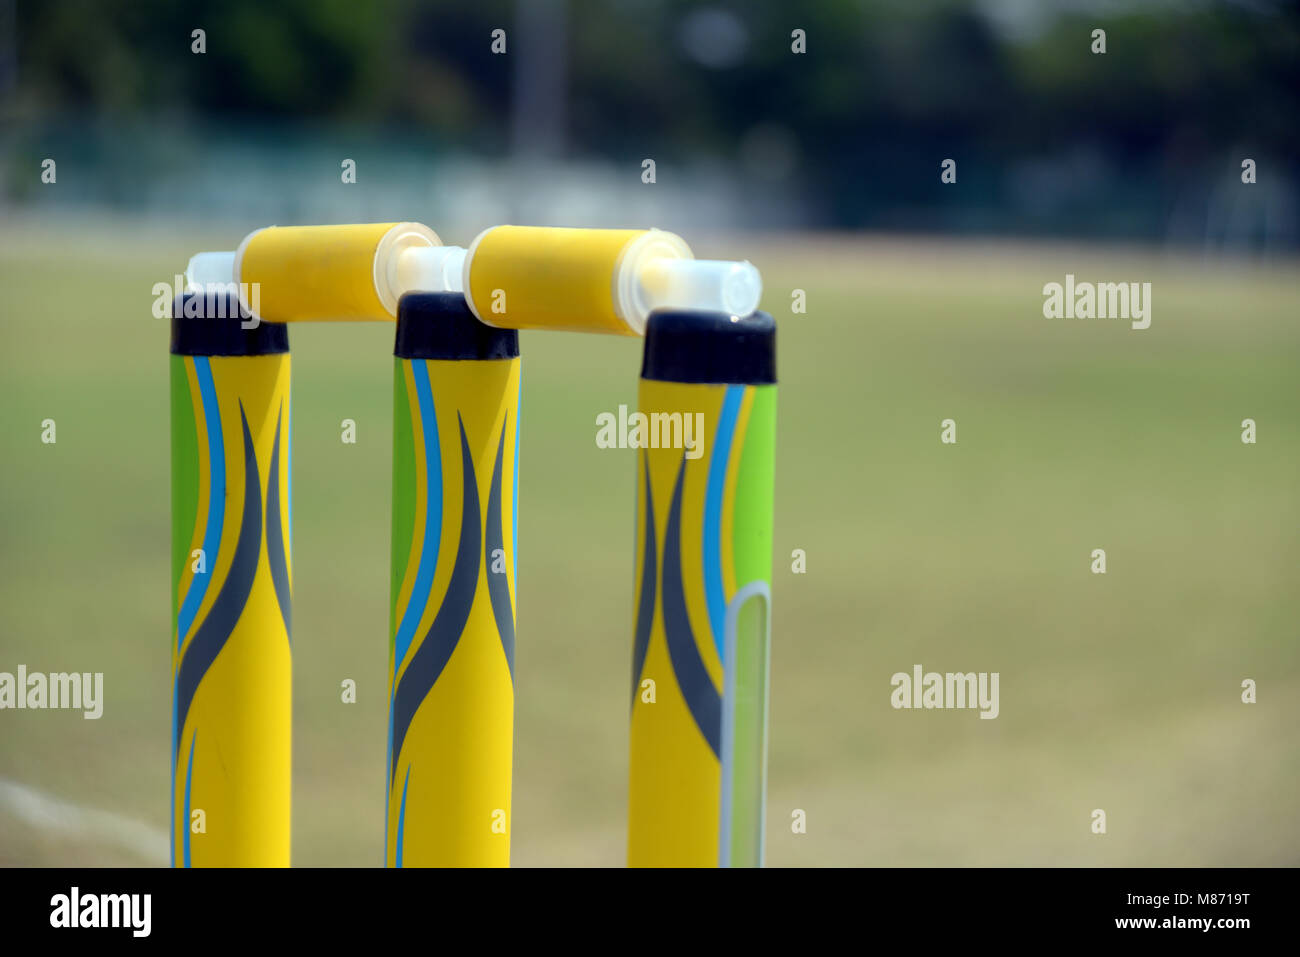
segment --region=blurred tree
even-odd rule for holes
[[[16,88],[3,108],[11,120],[37,125],[52,119],[194,114],[212,118],[268,119],[288,129],[297,121],[356,122],[430,135],[453,148],[488,156],[518,150],[617,157],[702,158],[732,164],[738,175],[805,188],[826,225],[961,225],[1033,228],[1041,215],[1059,224],[1088,214],[1087,178],[1125,175],[1132,183],[1126,200],[1148,207],[1123,228],[1140,232],[1159,228],[1167,168],[1217,168],[1223,151],[1240,145],[1283,164],[1294,182],[1300,139],[1294,120],[1300,77],[1300,5],[1266,0],[1233,4],[1101,4],[1091,13],[1082,5],[933,2],[674,0],[489,0],[425,3],[414,0],[195,0],[18,0],[15,33],[0,48],[16,50]],[[1079,183],[1076,207],[1016,213],[1018,163]],[[963,188],[939,199],[934,190],[940,159],[959,157]],[[1090,33],[1098,25],[1109,31],[1105,55],[1090,53]],[[496,27],[508,30],[508,54],[493,55],[489,35]],[[191,54],[191,31],[205,29],[207,53]],[[791,30],[806,31],[807,53],[791,52]]]

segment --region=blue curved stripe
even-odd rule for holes
[[[459,542],[447,588],[432,624],[414,653],[395,690],[390,710],[393,761],[400,760],[402,745],[415,713],[431,691],[454,651],[464,631],[475,596],[482,556],[483,532],[481,528],[477,484],[472,456],[463,423],[458,415],[462,456],[463,479],[462,511]]]
[[[245,458],[244,505],[240,528],[230,569],[208,613],[199,626],[180,663],[176,679],[176,728],[182,731],[197,687],[224,646],[243,612],[254,581],[262,542],[262,508],[260,484],[252,439],[241,402],[240,409]]]
[[[427,361],[413,359],[411,363],[418,399],[421,433],[423,437],[426,478],[426,513],[416,579],[395,636],[394,677],[405,657],[426,607],[437,563],[441,530],[443,488],[438,428],[428,375]]]
[[[186,772],[185,795],[185,814],[183,848],[183,866],[187,868],[191,866],[191,850],[190,845],[191,823],[191,801],[192,767],[195,747],[197,739],[197,732],[192,737]]]
[[[723,657],[726,606],[721,565],[721,516],[727,468],[738,414],[744,391],[744,386],[727,386],[715,436],[707,480],[703,535],[703,547],[702,562],[706,602],[713,639],[720,659]]]
[[[408,765],[404,781],[398,825],[395,854],[395,863],[398,868],[403,867],[404,823],[408,788],[411,767]]]
[[[486,577],[490,602],[501,643],[512,681],[515,651],[515,632],[514,609],[505,575],[494,573],[491,569],[493,551],[500,548],[504,558],[509,557],[511,564],[515,560],[513,555],[505,556],[502,526],[501,501],[501,489],[505,434],[508,427],[508,413],[503,423],[491,479],[485,529],[485,548],[487,567]]]
[[[385,769],[385,778],[389,780],[385,797],[385,849],[388,845],[389,829],[391,821],[391,815],[387,810],[391,805],[391,790],[393,777],[391,773],[392,761],[392,743],[393,731],[392,722],[390,717],[387,730],[387,753]],[[388,860],[385,855],[385,862]]]
[[[634,707],[651,635],[657,587],[656,574],[656,555],[655,514],[647,456],[642,452],[644,471],[645,505],[644,532],[642,546],[642,574],[634,638],[634,655],[632,681],[632,703]]]
[[[684,700],[700,731],[716,757],[720,755],[722,712],[721,696],[702,661],[690,623],[682,581],[680,535],[683,480],[686,465],[684,457],[677,478],[666,526],[662,574],[662,607],[665,636],[673,671]]]
[[[520,373],[516,407],[516,437],[514,455],[514,474],[512,516],[512,555],[511,584],[517,603],[518,597],[516,577],[517,572],[519,512],[518,504],[519,482],[519,452],[520,418],[522,403],[522,377]]]
[[[270,461],[266,497],[266,534],[268,561],[277,601],[288,636],[291,642],[291,594],[287,557],[280,511],[279,476],[279,461],[281,426],[281,418],[278,412],[272,455]]]
[[[287,403],[289,407],[286,411],[286,427],[287,437],[286,446],[287,486],[288,528],[289,550],[292,555],[293,529],[293,460],[292,449],[293,445],[292,438],[292,403]]]
[[[387,848],[390,831],[391,815],[387,810],[391,805],[392,789],[395,778],[392,771],[393,763],[392,747],[393,741],[393,724],[390,713],[387,730],[387,753],[385,769],[385,778],[390,783],[386,786],[385,801],[385,849]],[[390,712],[391,710],[391,695],[390,697]],[[385,855],[385,867],[387,858]]]
[[[205,571],[192,577],[178,615],[177,650],[181,648],[204,598],[213,570],[216,566],[223,522],[226,492],[226,482],[223,437],[220,414],[208,357],[197,356],[192,358],[199,386],[204,412],[204,430],[208,438],[209,464],[208,514],[203,541]]]
[[[174,868],[176,855],[176,825],[175,802],[177,767],[177,755],[178,751],[177,740],[179,732],[177,726],[177,697],[173,694],[171,766],[170,816],[171,822],[170,857],[169,866]]]

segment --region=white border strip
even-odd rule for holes
[[[98,845],[113,846],[130,852],[142,860],[155,865],[166,866],[170,856],[170,840],[165,832],[146,823],[109,811],[78,806],[9,779],[0,778],[0,810],[8,811],[31,828],[67,838],[91,841]]]
[[[760,868],[764,865],[765,850],[768,731],[770,695],[771,594],[767,581],[757,580],[749,583],[736,592],[726,609],[724,632],[724,693],[722,705],[722,722],[721,787],[718,867],[728,867],[731,854],[733,790],[732,786],[735,740],[735,718],[734,714],[738,620],[740,610],[749,599],[760,595],[764,600],[763,673],[762,704],[762,754],[760,766],[759,827],[757,857]]]

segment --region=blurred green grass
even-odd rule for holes
[[[1297,815],[1300,588],[1300,358],[1295,263],[1256,268],[1163,257],[1133,249],[792,237],[697,242],[697,255],[749,257],[765,271],[765,304],[781,324],[768,857],[772,865],[1239,865],[1300,863]],[[0,778],[166,827],[169,768],[167,323],[150,317],[152,283],[169,279],[195,249],[232,247],[236,233],[11,220],[0,226],[0,483],[0,669],[104,671],[107,704],[99,722],[66,712],[0,712]],[[621,864],[623,856],[635,453],[595,448],[595,414],[635,402],[640,348],[631,340],[523,334],[524,373],[513,858],[518,865]],[[294,864],[382,863],[392,327],[348,325],[292,328],[295,409]],[[1041,286],[1070,272],[1081,280],[1153,282],[1153,326],[1137,333],[1122,322],[1043,319]],[[918,663],[937,671],[1000,671],[1001,717],[891,709],[889,677]],[[0,864],[141,864],[133,854],[27,826],[0,807]],[[1090,550],[1107,549],[1108,575],[1089,574]],[[959,444],[940,445],[939,421],[957,420]],[[807,290],[808,314],[790,315],[790,289]],[[1107,810],[1109,834],[1090,834],[1091,809]],[[1240,704],[1240,682],[1258,680],[1259,704]],[[342,418],[359,423],[355,447],[338,441]],[[1259,444],[1241,444],[1239,422],[1257,420]],[[39,443],[42,419],[57,419],[57,445]],[[807,550],[807,575],[790,574],[793,548]],[[357,704],[340,703],[342,679],[358,681]],[[790,834],[793,808],[808,812],[807,834]]]

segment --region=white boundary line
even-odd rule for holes
[[[96,844],[113,846],[127,851],[149,864],[165,866],[170,860],[170,842],[167,834],[149,824],[108,811],[78,806],[9,779],[0,777],[0,809],[7,810],[32,828],[63,837],[90,841]]]

